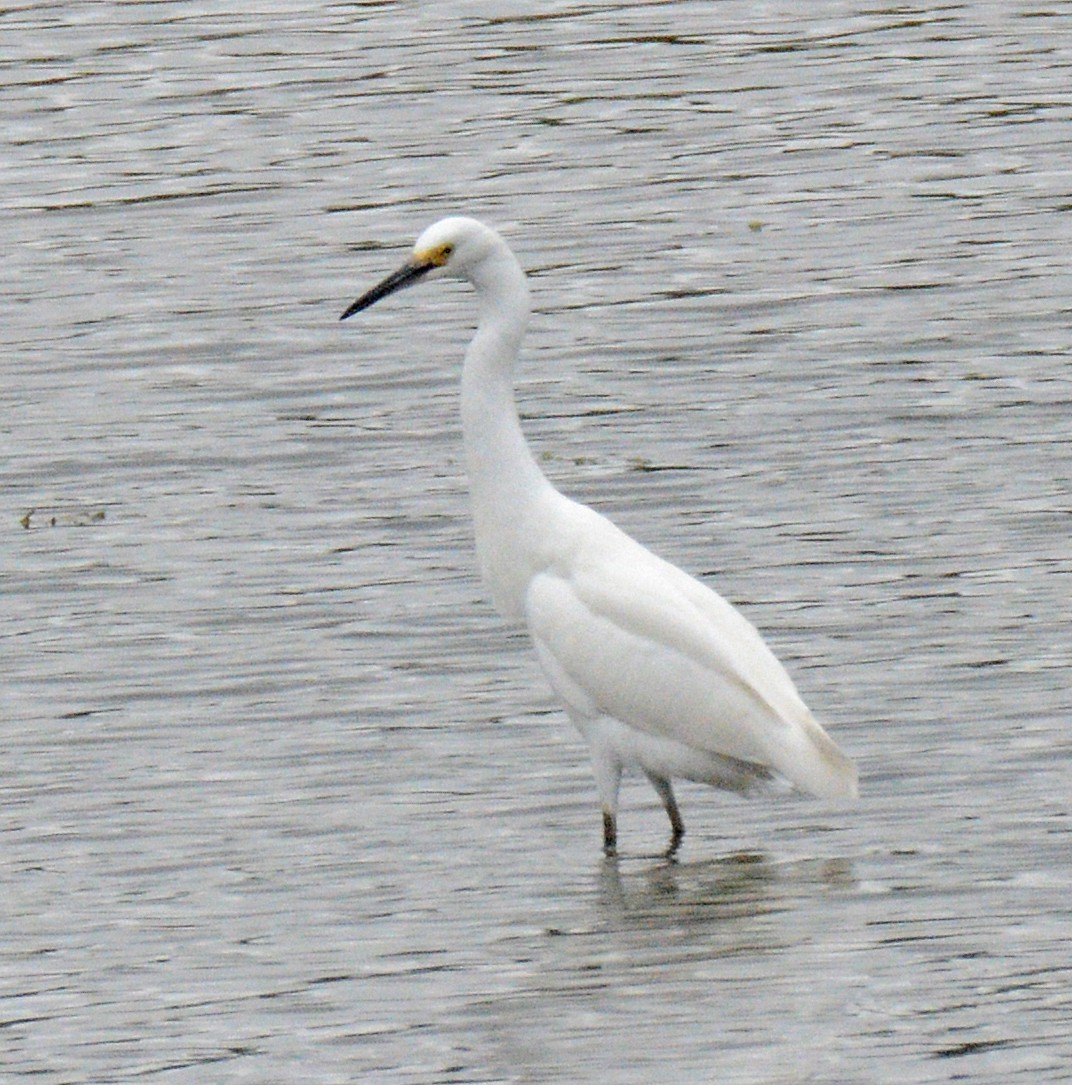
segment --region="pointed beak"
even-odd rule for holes
[[[417,281],[436,266],[432,263],[421,263],[409,262],[354,301],[342,314],[339,320],[344,320],[370,306],[381,299]]]

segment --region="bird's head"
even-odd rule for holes
[[[403,266],[356,300],[345,310],[340,319],[346,319],[392,293],[421,280],[448,277],[472,280],[475,270],[501,242],[492,230],[474,219],[462,217],[448,217],[429,226],[418,238],[410,258]]]

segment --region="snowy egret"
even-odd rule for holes
[[[822,799],[855,798],[857,770],[808,711],[787,673],[752,626],[733,606],[699,581],[651,553],[595,511],[560,494],[542,473],[523,436],[514,400],[513,371],[530,310],[526,278],[512,251],[495,231],[471,218],[449,217],[424,231],[405,265],[356,300],[341,314],[343,320],[415,281],[447,276],[468,281],[477,291],[480,317],[462,371],[461,414],[480,569],[496,607],[505,618],[526,623],[546,676],[588,745],[602,809],[604,851],[615,853],[619,786],[623,768],[639,768],[653,785],[669,817],[672,834],[667,855],[675,853],[685,830],[670,781],[680,777],[743,793],[779,781]]]

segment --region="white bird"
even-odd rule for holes
[[[505,618],[527,624],[545,675],[588,744],[602,809],[604,852],[616,853],[619,786],[623,768],[639,768],[652,783],[669,817],[672,833],[668,856],[676,852],[685,829],[670,783],[675,776],[741,792],[779,780],[822,799],[856,798],[857,770],[810,714],[789,676],[750,623],[717,593],[637,543],[602,515],[560,494],[543,474],[524,439],[514,400],[513,373],[531,307],[525,275],[510,248],[496,232],[472,218],[448,217],[422,232],[407,264],[349,305],[343,320],[397,290],[421,280],[452,276],[476,288],[480,322],[466,353],[462,376],[461,411],[479,565],[496,607]]]

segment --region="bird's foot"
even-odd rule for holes
[[[675,826],[673,830],[669,845],[664,853],[664,858],[671,861],[676,861],[677,853],[683,840],[684,832],[684,828]]]

